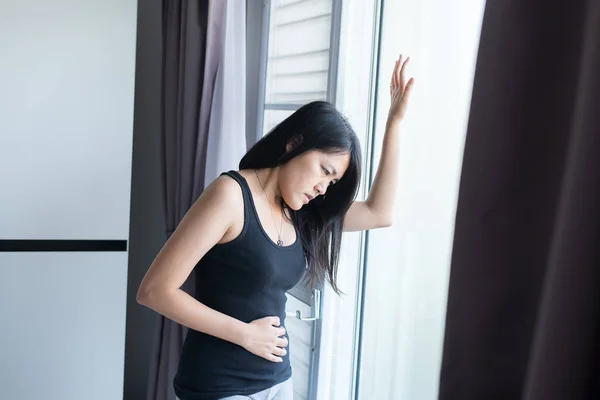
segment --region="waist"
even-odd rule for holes
[[[175,387],[182,393],[206,394],[213,393],[219,394],[239,390],[256,389],[255,392],[272,386],[291,376],[291,368],[289,356],[289,351],[280,363],[271,362],[248,351],[242,347],[215,337],[189,329],[183,346],[176,376],[174,382]]]
[[[208,307],[244,322],[248,323],[260,318],[275,316],[280,317],[282,325],[285,318],[287,298],[285,292],[256,293],[214,292],[206,290],[202,287],[198,287],[197,292],[196,299],[200,302]]]

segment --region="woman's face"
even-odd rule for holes
[[[303,153],[299,156],[295,157],[280,167],[279,178],[279,187],[281,195],[288,206],[294,210],[298,210],[304,205],[317,196],[325,194],[329,186],[335,184],[345,174],[350,162],[350,154],[332,154],[316,150],[312,150]]]

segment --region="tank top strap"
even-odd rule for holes
[[[250,210],[252,206],[253,202],[251,191],[249,186],[245,178],[236,171],[232,170],[230,171],[224,172],[220,175],[226,175],[232,178],[240,185],[242,193],[244,204],[244,215],[245,221],[244,225],[246,225],[250,222],[250,218],[252,214]],[[244,227],[244,231],[247,229]]]

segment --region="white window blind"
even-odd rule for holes
[[[264,80],[265,91],[263,100],[262,135],[266,134],[276,125],[303,105],[316,100],[330,100],[330,72],[333,5],[332,0],[273,0],[268,3],[268,24],[267,49]]]

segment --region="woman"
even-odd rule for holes
[[[360,143],[347,121],[327,102],[314,102],[304,106],[282,122],[252,148],[240,161],[240,170],[224,173],[209,185],[187,213],[173,234],[159,252],[140,285],[137,298],[138,302],[189,328],[173,386],[180,400],[221,399],[270,399],[293,400],[287,333],[284,327],[286,294],[305,275],[312,283],[327,279],[337,293],[336,274],[342,231],[367,230],[391,225],[399,161],[400,124],[403,118],[414,79],[405,80],[405,69],[408,59],[400,56],[396,63],[390,85],[391,101],[381,159],[372,188],[366,201],[354,201],[360,181]],[[195,267],[196,298],[179,289]]]

